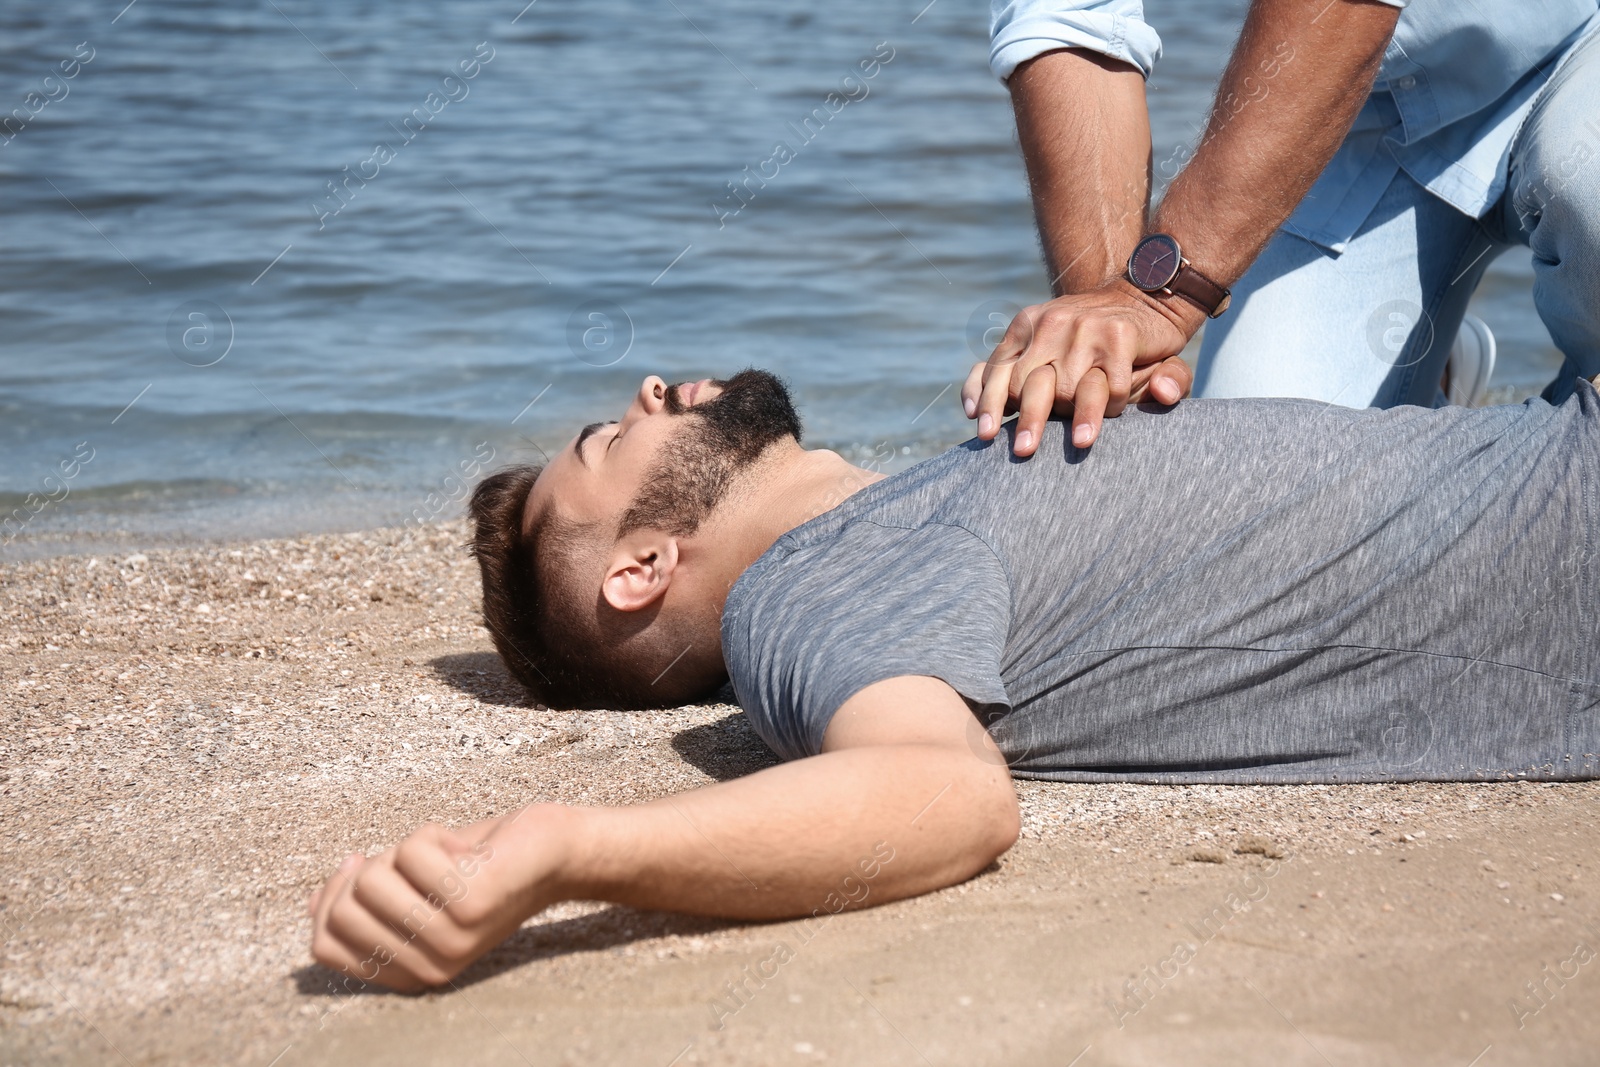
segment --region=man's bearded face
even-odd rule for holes
[[[638,529],[654,529],[676,536],[691,536],[725,496],[736,474],[754,462],[771,444],[789,437],[799,442],[803,429],[786,387],[772,373],[749,368],[724,381],[711,382],[722,390],[718,396],[689,408],[682,405],[677,385],[666,389],[664,408],[684,421],[647,474],[644,483],[621,520],[618,537]]]

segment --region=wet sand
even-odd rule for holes
[[[645,800],[759,768],[773,761],[734,706],[714,705],[656,713],[557,713],[526,706],[477,623],[476,575],[459,526],[25,562],[0,567],[0,850],[0,1063],[79,1063],[802,1064],[1440,1064],[1593,1064],[1600,1039],[1600,784],[1157,787],[1021,783],[1024,837],[995,868],[951,890],[810,925],[730,923],[575,902],[538,916],[448,991],[414,998],[371,992],[345,996],[310,958],[303,901],[348,851],[378,851],[422,821],[470,822],[534,801],[617,804]]]

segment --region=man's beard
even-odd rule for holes
[[[638,529],[651,529],[682,537],[692,536],[725,496],[736,474],[754,462],[772,444],[788,437],[800,441],[802,426],[785,385],[771,373],[749,368],[724,381],[712,380],[723,391],[713,399],[688,408],[679,399],[677,385],[667,388],[664,407],[671,415],[683,417],[683,422],[646,475],[644,483],[621,520],[618,538]]]

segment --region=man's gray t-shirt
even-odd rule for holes
[[[868,487],[782,537],[739,578],[727,600],[721,634],[732,684],[757,733],[784,759],[816,755],[834,712],[864,686],[902,674],[940,677],[967,698],[1019,776],[1086,781],[1261,782],[1600,775],[1600,638],[1596,616],[1600,484],[1600,403],[1586,383],[1568,403],[1485,408],[1355,410],[1296,400],[1198,400],[1109,420],[1092,451],[1070,447],[1061,421],[1051,420],[1036,456],[1022,461],[1010,453],[1011,425],[991,444],[973,440]]]

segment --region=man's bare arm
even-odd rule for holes
[[[1398,9],[1374,0],[1255,0],[1218,92],[1207,132],[1193,159],[1173,183],[1152,225],[1175,235],[1198,270],[1225,286],[1236,281],[1295,207],[1338,148],[1364,102],[1398,18]],[[975,366],[962,393],[970,415],[979,420],[978,437],[992,440],[1008,407],[1020,411],[1016,453],[1032,455],[1050,411],[1073,411],[1073,443],[1092,444],[1104,416],[1119,414],[1135,389],[1137,371],[1173,358],[1206,319],[1202,312],[1182,299],[1152,297],[1117,276],[1096,290],[1063,296],[1021,312],[986,364]],[[1178,379],[1164,368],[1149,389],[1162,402],[1175,402]],[[1094,154],[1100,146],[1084,143],[1077,150]]]
[[[1009,80],[1018,133],[1026,163],[1037,224],[1053,292],[1058,295],[1096,290],[1121,271],[1131,248],[1144,235],[1149,197],[1151,141],[1143,75],[1133,66],[1087,50],[1073,49],[1044,54],[1019,66]]]
[[[1009,80],[1019,137],[1027,168],[1037,224],[1052,291],[1058,295],[1096,291],[1123,271],[1129,252],[1146,231],[1150,186],[1151,141],[1143,75],[1133,66],[1088,50],[1071,49],[1044,54],[1019,66]],[[1192,372],[1177,356],[1136,368],[1130,377],[1129,402],[1149,394],[1164,403],[1177,402],[1192,386]],[[976,387],[967,399],[968,417],[976,413]]]
[[[1300,202],[1339,148],[1368,96],[1399,15],[1399,9],[1377,0],[1258,0],[1252,6],[1218,92],[1200,148],[1170,186],[1156,214],[1153,231],[1178,234],[1185,254],[1208,277],[1227,287],[1237,281]]]
[[[395,849],[368,860],[352,856],[313,901],[315,958],[363,980],[411,991],[447,981],[538,911],[563,899],[584,899],[739,918],[796,917],[891,901],[954,884],[979,871],[1014,843],[1018,826],[1016,798],[1004,761],[957,693],[936,679],[905,677],[872,685],[845,703],[825,735],[824,754],[647,804],[605,809],[542,805],[460,832],[425,826]]]

